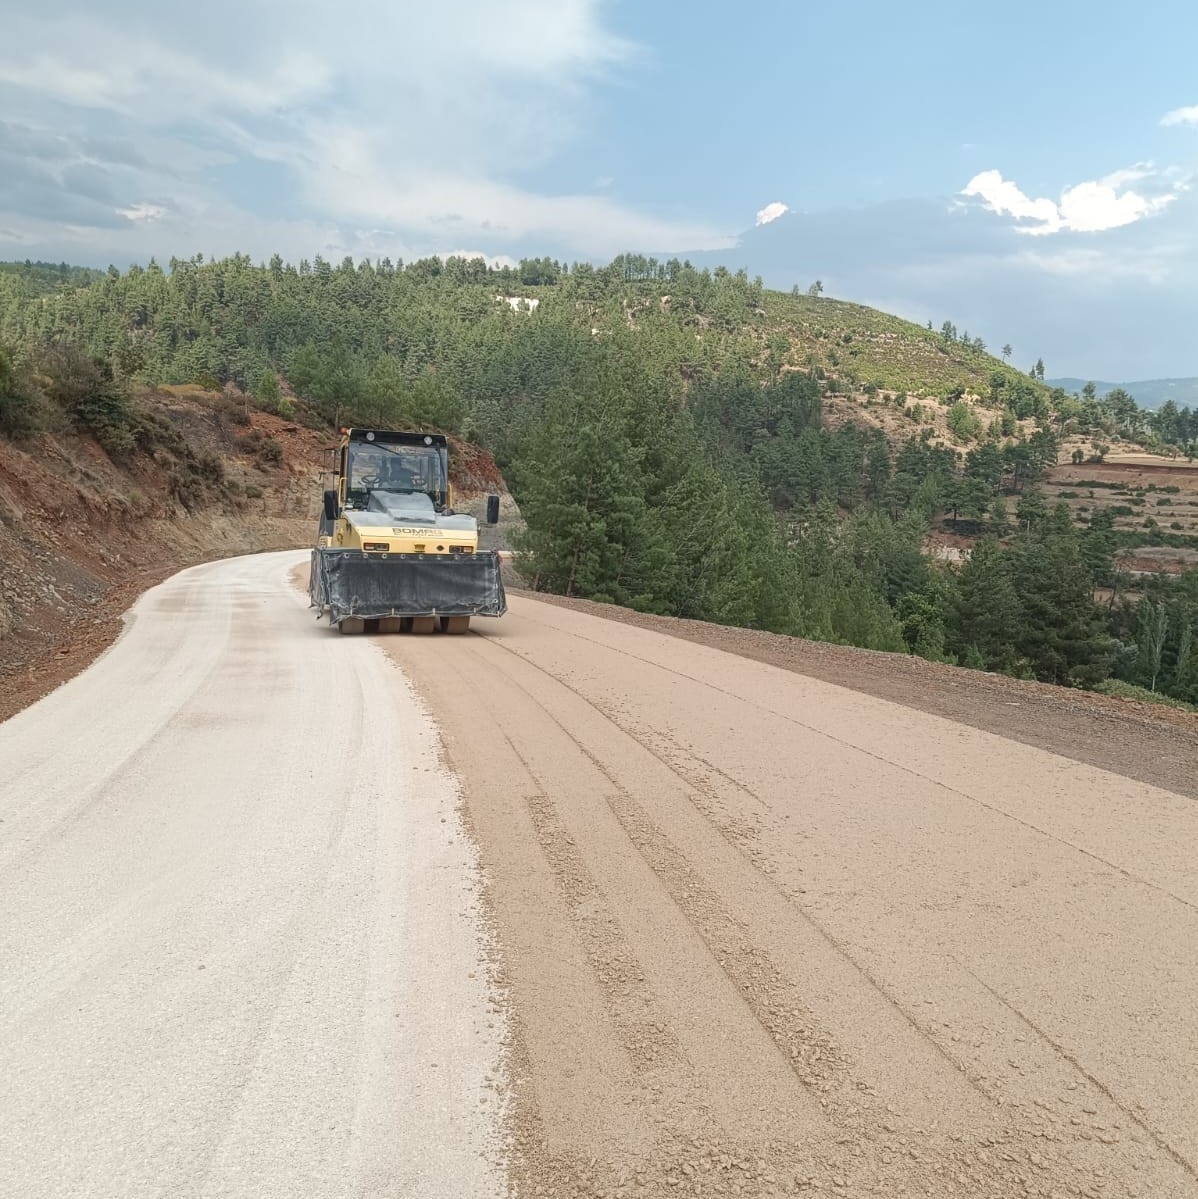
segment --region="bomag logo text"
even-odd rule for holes
[[[437,530],[423,527],[418,528],[408,527],[392,527],[392,534],[398,536],[412,536],[416,537],[433,536]]]

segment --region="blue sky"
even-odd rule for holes
[[[1121,378],[1198,374],[1192,331],[1198,320],[1198,70],[1198,6],[1186,3],[829,4],[568,0],[457,0],[453,3],[347,0],[335,10],[314,0],[220,0],[180,9],[144,0],[45,0],[35,7],[2,0],[6,45],[22,49],[0,61],[0,258],[39,257],[102,265],[204,253],[398,257],[458,251],[603,260],[627,248],[742,266],[780,288],[821,278],[829,294],[885,307],[920,321],[949,319],[995,346],[1012,342],[1017,363],[1043,356],[1050,374]]]

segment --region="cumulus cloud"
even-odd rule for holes
[[[998,170],[988,170],[973,177],[962,191],[963,196],[981,198],[992,211],[1013,216],[1018,220],[1031,220],[1043,225],[1052,224],[1059,221],[1059,211],[1055,202],[1048,199],[1032,199],[1026,196],[1015,183],[1004,179]]]
[[[1012,181],[1004,179],[999,170],[988,170],[973,177],[960,194],[966,197],[979,199],[993,212],[1015,218],[1019,232],[1034,235],[1055,234],[1063,231],[1100,232],[1130,224],[1161,211],[1174,201],[1185,180],[1174,178],[1165,180],[1149,166],[1138,165],[1106,175],[1101,179],[1079,183],[1063,190],[1059,200],[1029,197]],[[1155,194],[1146,194],[1130,189],[1129,184],[1145,181],[1158,185],[1163,181],[1167,186]]]
[[[1161,118],[1160,124],[1164,126],[1189,125],[1198,125],[1198,105],[1173,109]]]
[[[203,21],[151,0],[111,0],[100,8],[73,0],[8,14],[5,37],[28,50],[19,61],[0,63],[0,111],[34,137],[56,142],[55,177],[83,163],[99,169],[109,187],[107,209],[129,229],[170,224],[162,208],[198,221],[187,247],[216,240],[230,200],[267,224],[315,223],[335,242],[371,242],[379,229],[389,229],[389,242],[432,253],[462,243],[501,253],[517,237],[558,253],[607,254],[630,248],[681,250],[731,244],[706,222],[640,211],[610,195],[607,180],[570,188],[550,187],[552,165],[586,125],[597,86],[642,62],[642,51],[606,28],[602,0],[458,0],[452,10],[387,0],[345,0],[333,22],[322,0],[209,0]],[[40,215],[0,182],[0,213],[6,226]],[[269,254],[273,244],[242,247]]]
[[[761,226],[770,223],[790,211],[789,207],[781,202],[771,202],[757,212],[755,224]]]

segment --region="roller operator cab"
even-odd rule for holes
[[[453,511],[446,438],[441,434],[351,429],[344,430],[338,453],[335,487],[325,492],[318,540],[312,556],[310,593],[313,605],[342,632],[404,631],[464,633],[472,616],[500,616],[507,609],[497,553],[479,551],[477,518]],[[488,496],[487,517],[489,524],[498,520],[498,496]]]

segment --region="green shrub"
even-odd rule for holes
[[[253,429],[238,438],[237,443],[240,449],[253,455],[261,461],[273,464],[279,464],[283,459],[283,450],[281,445],[273,438],[257,429]]]
[[[223,464],[219,456],[209,451],[205,451],[196,456],[195,471],[204,482],[218,484],[224,481],[225,473]]]
[[[31,437],[41,430],[44,424],[40,397],[30,383],[20,378],[12,358],[4,349],[0,347],[0,434],[16,440]]]
[[[1109,678],[1099,683],[1094,689],[1100,693],[1120,698],[1163,705],[1188,711],[1198,711],[1198,707],[1185,702],[1118,679]]]
[[[199,506],[204,496],[204,483],[192,465],[184,461],[168,472],[167,481],[169,493],[190,511]]]
[[[276,411],[281,397],[281,393],[277,375],[272,370],[264,370],[259,378],[255,390],[255,398],[260,406],[269,411]]]
[[[79,346],[65,343],[49,349],[40,365],[42,373],[49,377],[48,395],[77,428],[92,435],[111,456],[118,457],[130,454],[137,444],[138,417],[122,387],[116,382],[109,362],[88,356]]]
[[[982,430],[981,421],[970,405],[961,399],[957,399],[948,410],[947,421],[948,427],[955,439],[960,441],[975,440],[980,434]]]

